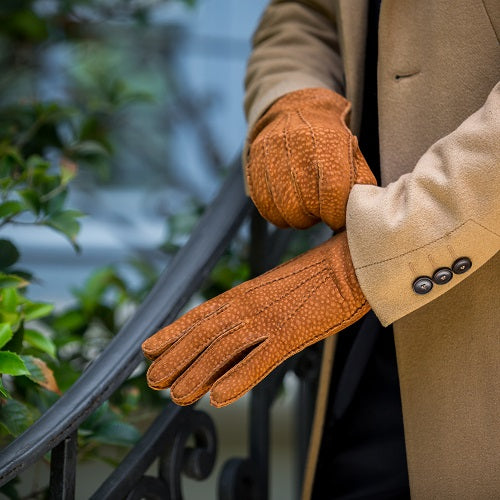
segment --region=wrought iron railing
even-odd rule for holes
[[[234,165],[215,199],[203,215],[186,245],[179,251],[138,310],[113,339],[102,354],[94,361],[71,388],[30,428],[0,452],[0,487],[51,451],[50,480],[50,499],[74,499],[77,461],[77,430],[81,423],[116,391],[143,359],[140,348],[141,342],[163,325],[172,321],[207,276],[247,216],[251,215],[251,266],[254,274],[258,274],[275,265],[285,249],[290,235],[287,231],[272,231],[253,209],[244,192],[240,165]],[[192,407],[179,407],[170,402],[125,458],[93,495],[93,499],[162,499],[177,500],[182,498],[181,474],[200,480],[209,476],[215,461],[217,442],[214,424],[208,415]],[[248,457],[230,459],[224,466],[220,475],[217,495],[220,500],[264,500],[268,499],[270,410],[285,375],[289,370],[295,370],[300,382],[297,410],[298,439],[297,493],[299,489],[312,413],[319,349],[312,347],[280,366],[252,391],[250,407],[250,447]],[[145,475],[148,468],[157,458],[159,465],[157,477]]]

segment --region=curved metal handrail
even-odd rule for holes
[[[35,462],[75,431],[82,422],[122,384],[142,359],[140,345],[149,335],[164,324],[173,320],[210,271],[240,226],[251,206],[244,192],[240,165],[238,161],[232,168],[215,199],[201,218],[187,243],[175,256],[143,303],[100,355],[65,394],[25,432],[0,452],[0,485],[4,484]]]

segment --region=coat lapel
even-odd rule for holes
[[[345,84],[346,96],[352,103],[352,108],[350,126],[354,133],[358,133],[360,125],[363,95],[364,67],[364,58],[366,38],[366,33],[368,9],[368,0],[338,0],[337,5],[337,12],[338,26],[340,30],[340,44],[341,48],[345,74]]]

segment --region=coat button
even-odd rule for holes
[[[420,294],[426,294],[433,288],[433,284],[432,280],[428,277],[427,276],[423,276],[416,279],[413,284],[413,289],[415,293]]]
[[[452,279],[453,275],[452,270],[446,267],[442,267],[435,271],[432,278],[435,284],[442,285],[447,283]]]
[[[452,266],[453,272],[456,274],[461,274],[466,272],[472,267],[472,263],[470,259],[467,257],[461,257],[454,262]]]

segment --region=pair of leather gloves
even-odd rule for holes
[[[156,390],[171,387],[171,399],[179,405],[192,404],[209,391],[213,406],[221,407],[233,402],[251,389],[284,360],[308,346],[347,327],[368,312],[370,308],[358,284],[348,248],[346,234],[343,230],[324,243],[254,279],[246,282],[195,308],[145,341],[142,346],[146,357],[153,361],[147,375],[149,386]],[[279,227],[306,228],[322,220],[336,231],[344,229],[346,206],[350,190],[355,183],[376,184],[375,179],[360,151],[356,140],[347,127],[346,118],[351,106],[343,97],[328,89],[305,89],[288,94],[276,101],[256,123],[249,137],[250,146],[246,174],[250,195],[262,216]]]

